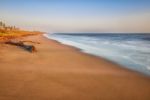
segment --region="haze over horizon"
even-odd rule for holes
[[[15,25],[21,28],[31,30],[35,30],[49,32],[61,33],[69,32],[73,33],[77,32],[90,33],[94,32],[95,33],[120,33],[118,32],[125,33],[150,33],[150,1],[148,0],[1,0],[0,3],[0,19],[8,24],[13,25]]]

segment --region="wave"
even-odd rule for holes
[[[70,45],[78,48],[82,50],[82,52],[83,52],[97,56],[99,56],[108,59],[124,66],[131,69],[150,75],[150,41],[144,40],[142,39],[145,38],[140,35],[141,36],[135,36],[135,38],[132,34],[132,39],[126,39],[128,38],[121,35],[117,36],[116,35],[117,39],[116,40],[115,36],[103,35],[105,36],[97,35],[96,36],[90,35],[62,35],[52,34],[54,35],[45,34],[46,37],[50,39],[56,40],[64,44]]]

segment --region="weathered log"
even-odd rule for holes
[[[18,46],[30,52],[32,52],[32,53],[37,51],[34,45],[27,45],[20,41],[9,41],[4,43],[8,44]]]

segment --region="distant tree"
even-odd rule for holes
[[[2,20],[1,22],[0,20],[0,26],[4,25],[3,24]]]
[[[17,27],[13,26],[13,29],[16,30],[16,28]]]
[[[11,33],[7,31],[13,31],[18,30],[20,29],[15,26],[7,26],[4,22],[0,21],[0,32],[3,33]]]
[[[14,27],[10,26],[10,30],[13,30],[13,28]]]
[[[2,23],[3,28],[5,29],[6,26],[5,23]]]
[[[3,33],[3,23],[4,22],[0,21],[0,32]]]

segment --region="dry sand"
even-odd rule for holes
[[[21,40],[32,40],[36,42],[40,42],[40,44],[34,44],[38,51],[34,53],[31,53],[20,48],[15,46],[1,44],[0,47],[0,100],[150,100],[150,78],[136,72],[128,70],[110,62],[106,60],[85,54],[74,48],[67,46],[61,44],[55,41],[47,39],[40,35],[27,37]]]

